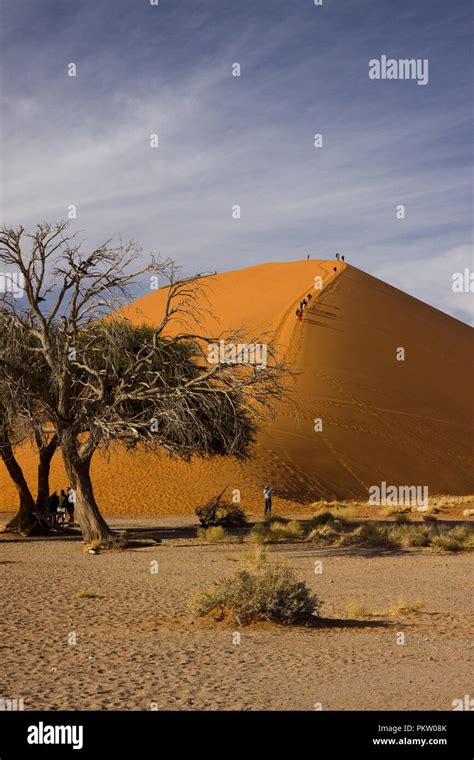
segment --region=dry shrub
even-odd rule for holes
[[[260,621],[268,621],[284,625],[308,623],[317,613],[319,605],[318,600],[310,592],[305,583],[299,580],[291,569],[281,564],[264,563],[261,567],[252,570],[244,569],[230,577],[219,580],[206,592],[195,594],[190,603],[191,612],[198,617],[210,616],[217,621],[227,620],[238,625],[245,625]]]
[[[270,525],[270,534],[271,538],[282,539],[299,539],[303,538],[304,532],[301,524],[297,521],[291,521],[286,523],[278,522],[272,522]]]
[[[405,524],[401,523],[397,524],[388,528],[388,538],[395,544],[404,548],[413,547],[417,546],[422,547],[429,546],[433,535],[433,533],[429,526],[411,523],[409,522]]]
[[[431,543],[431,548],[433,552],[446,551],[457,552],[465,550],[470,550],[474,548],[474,532],[471,526],[457,526],[433,537]]]
[[[357,601],[350,601],[347,606],[347,613],[350,618],[360,619],[370,617],[374,615],[374,612],[364,604]]]
[[[308,537],[308,540],[318,543],[334,543],[338,541],[340,537],[338,531],[334,529],[332,521],[327,523],[319,525],[311,530]]]
[[[250,542],[258,544],[263,544],[267,542],[269,533],[267,528],[262,524],[257,524],[252,527],[250,532],[249,537]]]
[[[240,527],[246,525],[246,519],[245,514],[242,509],[235,504],[228,504],[221,501],[224,491],[202,506],[195,509],[195,512],[203,528],[214,527]]]
[[[359,535],[360,541],[370,547],[387,548],[394,549],[400,547],[396,540],[388,535],[387,526],[377,524],[377,523],[368,521],[356,528],[355,535]]]
[[[396,601],[390,601],[388,608],[388,613],[391,615],[406,614],[418,612],[424,607],[426,606],[426,602],[422,599],[418,599],[412,602],[408,602],[402,595],[399,595]]]
[[[221,526],[212,526],[214,527],[202,528],[197,528],[197,536],[202,539],[209,543],[216,543],[227,540],[227,535],[225,529]]]

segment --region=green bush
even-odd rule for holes
[[[249,569],[240,570],[233,576],[219,580],[206,592],[195,595],[189,604],[194,616],[203,617],[211,614],[216,621],[227,619],[239,625],[244,625],[260,621],[269,621],[286,625],[308,623],[311,617],[317,614],[319,603],[310,593],[304,582],[299,580],[291,569],[279,564],[267,563],[253,570]]]

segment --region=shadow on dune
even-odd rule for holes
[[[342,332],[342,330],[323,323],[317,321],[313,319],[306,318],[304,321],[307,323],[326,328],[327,329],[333,330],[335,331]]]
[[[322,310],[318,308],[314,308],[308,311],[308,317],[305,317],[307,320],[309,316],[314,317],[326,318],[331,319],[337,319],[339,316],[329,311]]]

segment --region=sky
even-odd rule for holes
[[[333,257],[339,251],[351,263],[463,321],[472,322],[472,294],[452,292],[452,274],[474,270],[472,212],[473,9],[469,0],[358,0],[325,0],[317,7],[312,0],[159,0],[158,6],[147,0],[0,0],[1,90],[0,159],[2,224],[32,226],[39,222],[66,219],[72,204],[78,217],[70,224],[92,246],[109,237],[135,238],[147,252],[173,258],[186,274],[230,270],[268,262]],[[428,60],[428,83],[420,86],[415,79],[369,79],[369,60],[387,58]],[[149,145],[152,134],[158,134],[158,148]],[[68,76],[70,62],[76,65],[76,77]],[[240,64],[240,77],[232,76],[234,63]],[[315,134],[322,134],[322,147],[315,147]],[[233,218],[233,207],[239,205],[240,219]],[[405,218],[397,218],[398,206],[403,205]]]

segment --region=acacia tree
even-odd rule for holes
[[[178,280],[174,263],[150,258],[144,266],[134,271],[133,264],[143,254],[134,241],[114,246],[108,241],[84,255],[75,235],[68,233],[66,223],[38,225],[32,233],[25,233],[24,227],[0,231],[0,260],[19,271],[23,279],[27,304],[21,308],[9,297],[3,299],[3,316],[9,333],[30,359],[21,372],[25,398],[33,399],[56,433],[66,469],[76,495],[76,512],[86,543],[111,544],[115,540],[96,503],[90,473],[91,460],[96,451],[117,444],[159,448],[186,458],[194,454],[247,456],[260,416],[284,395],[285,368],[275,358],[270,344],[266,366],[258,366],[223,360],[211,365],[207,361],[209,345],[219,341],[236,342],[238,335],[205,336],[196,332],[201,316],[197,303],[200,277]],[[131,297],[130,286],[143,273],[165,278],[168,284],[162,321],[155,328],[131,326],[116,310]],[[12,383],[20,377],[18,365],[0,349],[0,367]],[[170,325],[178,319],[180,326],[190,321],[195,328],[179,331]]]

